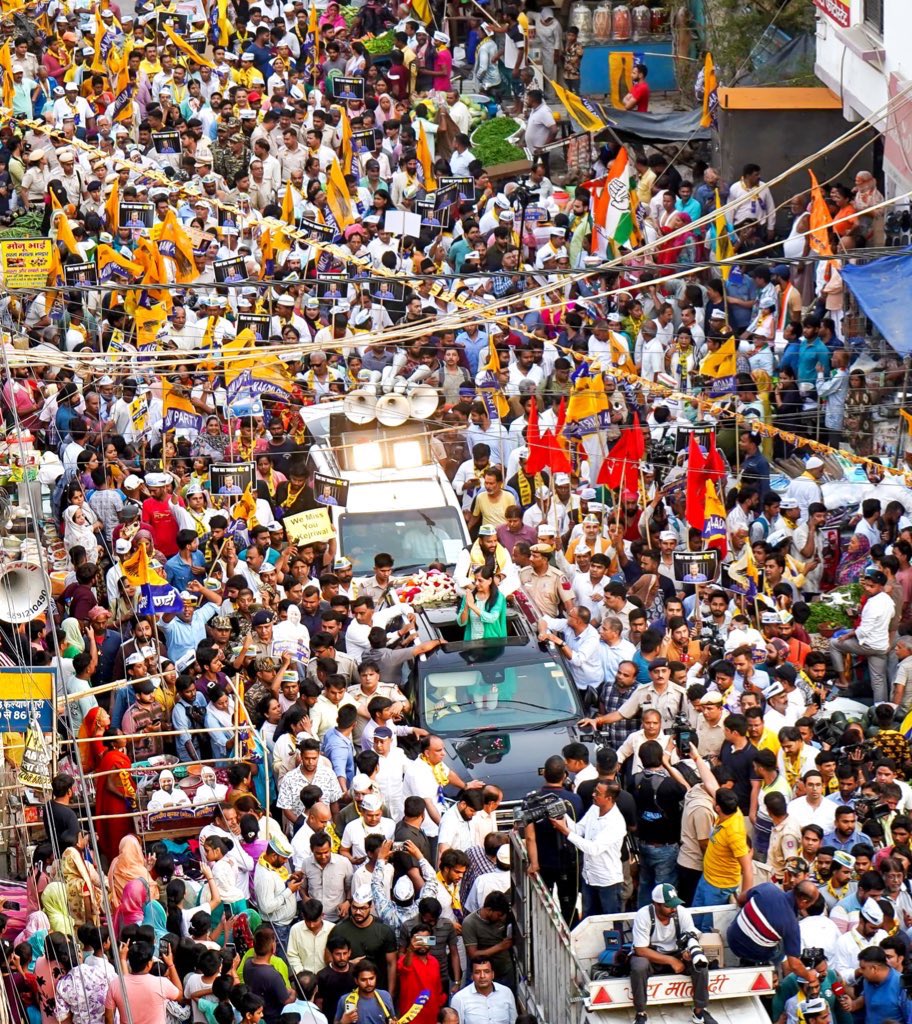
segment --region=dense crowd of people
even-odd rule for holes
[[[870,497],[834,529],[821,486],[837,472],[826,445],[861,458],[872,485],[888,474],[874,410],[903,374],[874,377],[865,326],[839,271],[883,239],[882,197],[869,171],[778,208],[755,163],[728,184],[714,168],[636,151],[623,265],[604,254],[602,193],[625,154],[614,145],[561,162],[552,82],[579,89],[582,48],[549,9],[486,9],[442,32],[442,12],[369,0],[356,9],[244,0],[172,10],[34,3],[2,15],[3,105],[13,111],[0,128],[0,218],[52,243],[48,284],[4,294],[3,403],[12,484],[40,475],[59,543],[43,535],[59,581],[46,613],[3,634],[8,664],[56,667],[66,711],[57,721],[58,762],[19,908],[4,906],[0,971],[14,1024],[388,1024],[532,1024],[517,1003],[512,869],[519,850],[567,922],[633,910],[629,963],[636,1024],[646,1024],[648,977],[686,971],[693,980],[693,1024],[712,1024],[705,962],[680,939],[713,928],[713,915],[688,910],[738,903],[726,944],[740,962],[784,964],[769,1011],[776,1024],[912,1023],[903,977],[912,922],[912,756],[903,719],[912,708],[912,523],[906,502]],[[304,542],[287,523],[327,506],[315,485],[307,409],[358,392],[362,399],[418,386],[438,399],[421,430],[465,523],[456,555],[421,567],[452,575],[454,625],[468,643],[497,645],[523,613],[578,693],[580,738],[544,753],[524,784],[564,807],[511,833],[502,788],[454,766],[444,741],[417,715],[412,666],[448,645],[421,634],[394,555],[405,543],[391,528],[353,561],[336,536]],[[483,113],[459,81],[463,71],[516,128],[532,158],[518,178],[480,160],[470,132]],[[699,435],[725,500],[719,522],[693,518],[687,437]],[[835,587],[847,591],[853,625],[831,638],[807,629],[814,604]],[[637,64],[624,107],[649,108],[648,67]],[[507,690],[470,696],[495,727]],[[374,39],[392,33],[391,54],[374,54]],[[753,254],[779,237],[775,259]]]

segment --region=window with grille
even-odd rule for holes
[[[884,34],[884,8],[886,0],[864,0],[864,24],[881,38]]]

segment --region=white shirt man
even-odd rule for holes
[[[834,802],[824,798],[821,792],[815,794],[817,802],[812,804],[810,794],[791,800],[788,804],[788,816],[802,829],[810,824],[815,824],[821,827],[825,834],[834,828],[836,806]],[[822,784],[818,778],[817,784],[822,790]]]
[[[563,823],[568,830],[566,839],[583,853],[582,877],[586,885],[600,888],[623,884],[623,874],[621,850],[626,834],[625,819],[615,804],[612,784],[602,782],[596,785],[592,795],[593,804],[579,822],[574,822],[565,816]]]

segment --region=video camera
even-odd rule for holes
[[[826,954],[823,948],[819,947],[809,947],[802,950],[800,954],[800,959],[803,966],[809,969],[815,969],[817,964],[826,959]]]
[[[854,803],[855,811],[859,822],[863,822],[871,820],[877,820],[890,815],[891,811],[890,807],[883,803],[879,803],[870,798],[857,798]]]
[[[519,808],[514,809],[514,828],[523,828],[528,825],[552,819],[560,819],[567,815],[573,815],[573,807],[555,791],[551,792],[531,792],[524,797]]]
[[[717,661],[723,660],[725,656],[725,642],[723,637],[716,626],[704,620],[701,625],[699,639],[700,647],[710,650],[710,663]]]

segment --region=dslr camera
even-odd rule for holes
[[[689,932],[685,932],[681,934],[678,946],[678,955],[688,954],[691,964],[695,970],[708,970],[710,966],[709,960],[700,942],[699,937],[696,933]]]

